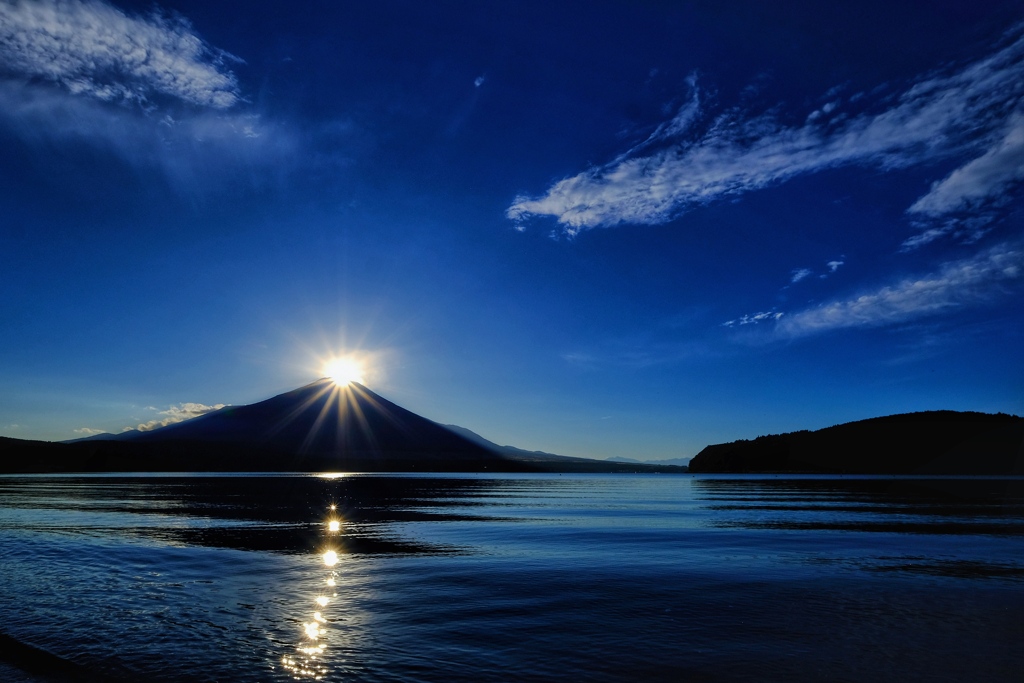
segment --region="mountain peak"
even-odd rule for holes
[[[433,472],[447,471],[504,472],[540,471],[577,472],[634,471],[648,466],[597,461],[496,446],[466,429],[473,439],[420,416],[385,399],[356,381],[341,386],[328,378],[324,378],[251,405],[228,406],[192,419],[145,432],[133,431],[98,439],[66,444],[59,458],[47,460],[45,466],[54,471],[325,471],[373,472],[378,471]],[[48,452],[48,443],[18,442],[5,450],[31,459]]]
[[[251,405],[231,406],[185,421],[135,435],[130,440],[146,442],[217,442],[287,453],[316,456],[340,456],[366,458],[410,457],[425,454],[443,454],[447,458],[493,457],[489,451],[431,421],[394,404],[357,382],[339,385],[329,378],[322,378],[308,384]]]

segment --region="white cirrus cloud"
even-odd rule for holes
[[[205,44],[185,20],[156,13],[136,18],[97,0],[0,0],[0,126],[34,149],[33,160],[45,174],[47,164],[90,163],[76,154],[81,144],[113,156],[142,172],[136,176],[145,180],[147,171],[156,171],[180,194],[203,193],[232,182],[240,174],[255,184],[278,183],[301,158],[304,163],[334,163],[320,151],[331,131],[304,131],[266,121],[250,108],[233,106],[242,103],[235,76],[222,65],[232,57]],[[296,151],[301,145],[317,150],[302,157]]]
[[[782,312],[773,311],[766,311],[745,315],[739,318],[725,322],[722,326],[729,327],[741,326],[755,324],[768,321],[779,321],[785,314]]]
[[[829,274],[835,273],[842,265],[846,262],[842,260],[833,260],[827,262],[826,265],[829,270]]]
[[[71,93],[106,101],[130,101],[145,103],[156,97],[168,97],[187,104],[225,110],[240,100],[237,78],[224,64],[236,58],[207,44],[184,18],[154,12],[144,17],[134,16],[99,0],[0,0],[0,64],[6,76],[58,84]]]
[[[775,111],[754,115],[735,108],[711,118],[701,107],[699,90],[693,85],[690,99],[672,120],[661,125],[649,139],[611,161],[558,181],[540,196],[517,196],[505,214],[518,225],[534,216],[555,217],[563,234],[572,237],[584,230],[625,224],[660,224],[705,203],[775,185],[797,176],[852,164],[868,165],[885,170],[918,164],[945,156],[970,154],[975,160],[954,173],[914,204],[914,213],[940,213],[967,201],[996,195],[1021,176],[1017,131],[1024,85],[1024,37],[1019,36],[988,56],[958,69],[925,75],[892,101],[876,103],[876,111],[863,111],[868,102],[856,102],[862,113],[847,111],[836,99],[827,103],[799,125],[785,125]]]
[[[945,313],[990,301],[1024,276],[1024,245],[1005,242],[966,259],[945,263],[933,273],[908,278],[847,298],[838,299],[818,306],[786,314],[777,321],[775,331],[778,336],[792,338],[841,329],[875,327],[903,323],[914,319]]]
[[[792,271],[791,276],[791,283],[797,283],[806,278],[810,276],[814,272],[810,269],[806,268],[800,268]]]
[[[919,232],[902,242],[902,251],[910,251],[950,234],[965,242],[975,242],[990,231],[1000,206],[1012,197],[1011,189],[1024,179],[1024,113],[1018,110],[1007,122],[980,156],[972,159],[932,185],[928,193],[917,200],[907,211],[917,224]]]
[[[164,417],[140,424],[133,428],[126,428],[125,432],[134,429],[140,431],[148,431],[197,417],[226,407],[226,404],[207,405],[193,402],[187,402],[172,406],[158,413]]]
[[[84,428],[74,429],[73,432],[80,435],[84,437],[93,436],[100,434],[105,433],[105,430],[83,427]]]
[[[982,154],[954,171],[941,181],[934,183],[929,192],[914,203],[907,211],[930,216],[940,216],[953,211],[971,207],[994,194],[999,194],[1009,185],[1024,178],[1024,116],[1018,114],[1012,117],[995,143]]]

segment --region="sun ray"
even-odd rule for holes
[[[329,388],[329,392],[328,396],[302,444],[300,451],[305,452],[309,449],[329,414],[333,403],[340,402],[339,393],[342,389],[336,385]]]
[[[359,387],[349,386],[343,389],[343,394],[345,401],[344,409],[347,414],[351,414],[354,418],[358,426],[369,442],[371,452],[378,450],[378,445],[375,436],[363,411],[356,398],[355,394]]]
[[[334,389],[334,386],[327,385],[322,387],[314,394],[304,401],[276,424],[271,427],[267,432],[267,436],[271,437],[277,434],[298,417],[307,409],[313,405],[318,401],[326,394]]]
[[[402,422],[398,417],[392,414],[392,412],[387,406],[382,404],[372,395],[360,387],[354,386],[351,391],[370,404],[396,427],[402,427]]]

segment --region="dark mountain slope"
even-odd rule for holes
[[[121,438],[134,442],[150,443],[174,441],[196,441],[237,444],[302,455],[342,454],[347,456],[410,457],[443,456],[450,459],[477,459],[490,453],[440,425],[396,405],[357,383],[339,387],[326,378],[300,388],[251,405],[226,407],[190,420],[150,431],[129,433]]]
[[[541,471],[556,472],[600,472],[639,473],[643,472],[676,473],[684,473],[686,469],[672,462],[660,463],[644,463],[630,459],[617,459],[599,460],[580,457],[560,455],[539,451],[531,451],[508,445],[499,445],[466,428],[455,425],[445,425],[446,428],[491,451],[499,454],[511,460]]]

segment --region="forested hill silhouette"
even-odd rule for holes
[[[1011,415],[948,411],[929,411],[875,418],[842,424],[815,431],[801,431],[707,446],[690,462],[690,471],[697,473],[758,473],[781,472],[883,474],[1024,474],[1024,418]]]
[[[518,458],[503,452],[497,452],[391,402],[357,383],[340,386],[327,379],[323,379],[252,405],[226,407],[189,420],[148,431],[131,431],[64,443],[54,443],[0,438],[0,472],[95,471],[465,471],[473,472],[584,471],[598,472],[680,470],[538,454]]]

